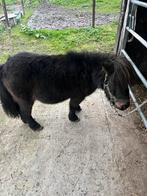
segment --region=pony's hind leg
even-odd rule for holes
[[[35,121],[31,115],[32,108],[33,104],[34,103],[22,100],[19,100],[19,104],[18,102],[20,110],[20,115],[23,122],[28,124],[31,129],[35,131],[38,131],[43,129],[43,128],[39,123]]]
[[[81,110],[81,108],[79,104],[85,99],[83,98],[72,98],[70,99],[69,108],[69,115],[68,116],[70,121],[74,121],[75,122],[76,121],[77,122],[81,120],[77,117],[76,112],[82,111]]]
[[[80,112],[82,109],[80,105],[79,105],[75,108],[76,112]]]

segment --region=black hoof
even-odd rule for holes
[[[77,119],[72,122],[79,122],[80,120],[78,117]]]
[[[74,114],[69,114],[69,116],[68,116],[70,121],[75,122],[79,122],[81,120]]]
[[[43,128],[45,127],[41,126],[36,129],[33,131],[39,131],[43,130]]]
[[[33,125],[29,125],[32,130],[35,131],[40,131],[44,128],[39,124],[35,124]]]

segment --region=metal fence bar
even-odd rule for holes
[[[139,113],[142,119],[146,129],[147,129],[147,120],[142,111],[140,108],[139,106],[138,108],[139,104],[138,105],[137,101],[130,87],[129,88],[130,95]]]
[[[117,48],[116,52],[123,55],[131,65],[137,75],[143,84],[144,84],[145,88],[147,88],[147,80],[143,75],[139,69],[136,65],[132,60],[125,50],[128,39],[128,36],[130,32],[132,36],[138,40],[141,44],[147,48],[147,41],[142,38],[141,36],[136,33],[134,29],[136,29],[128,25],[130,24],[128,20],[130,14],[135,17],[136,16],[132,15],[132,12],[130,12],[131,5],[129,4],[135,5],[136,9],[139,6],[141,6],[145,8],[147,8],[147,3],[141,2],[143,1],[135,0],[124,0],[125,3],[125,1],[127,2],[127,6],[125,11],[125,15],[123,21],[121,32],[119,39],[119,41],[117,41]],[[130,86],[129,87],[130,97],[131,97],[140,116],[143,122],[146,129],[147,129],[147,119],[145,115],[139,106],[140,106],[137,102],[137,101],[134,94],[133,93]]]
[[[140,42],[147,48],[147,41],[145,40],[139,35],[134,31],[128,27],[126,27],[127,31],[129,32]]]
[[[128,18],[129,13],[130,3],[131,0],[129,0],[127,1],[126,10],[123,23],[120,37],[120,42],[118,48],[119,55],[120,53],[122,48],[126,48],[125,47],[127,41],[126,37],[127,39],[126,33],[126,29]]]
[[[131,4],[132,3],[136,5],[141,6],[145,8],[147,8],[147,3],[141,1],[135,0],[131,0]]]
[[[122,53],[130,63],[134,69],[136,73],[146,88],[147,88],[147,81],[140,71],[132,60],[124,49],[121,50]]]

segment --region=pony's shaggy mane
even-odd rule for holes
[[[129,72],[130,66],[128,62],[127,62],[125,58],[121,57],[117,57],[116,59],[116,63],[114,63],[114,71],[117,75],[121,84],[122,84],[123,87],[124,83],[124,82],[128,84],[130,83],[130,70]]]

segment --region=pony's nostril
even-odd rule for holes
[[[130,105],[130,102],[128,102],[124,105],[124,109],[123,110],[127,109]]]
[[[122,105],[121,110],[125,110],[127,107],[127,105]]]
[[[115,103],[115,107],[120,110],[124,110],[128,108],[130,104],[128,103],[130,102],[125,103],[127,102],[124,103],[123,101],[118,101],[116,102]]]

